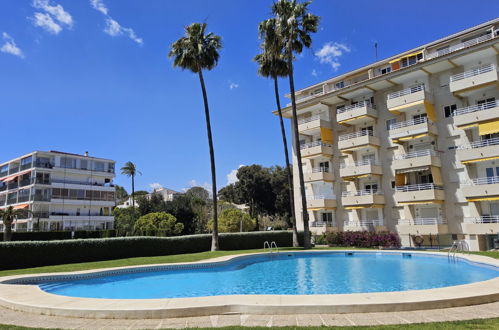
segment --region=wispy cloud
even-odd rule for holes
[[[73,18],[70,13],[65,10],[61,5],[57,4],[53,4],[47,0],[33,0],[32,6],[40,11],[35,12],[32,18],[33,24],[38,27],[42,28],[48,32],[56,35],[60,33],[64,28],[72,28],[74,24]]]
[[[235,89],[239,87],[239,84],[235,83],[230,80],[229,81],[229,88],[232,89],[230,90]]]
[[[0,48],[0,52],[6,53],[9,54],[22,58],[24,58],[24,55],[22,51],[16,44],[14,40],[10,35],[3,31],[2,36],[3,43]]]
[[[318,73],[314,68],[311,73],[312,76],[317,77],[318,77]]]
[[[156,190],[162,188],[163,186],[159,183],[153,183],[149,184],[149,186],[152,190]]]
[[[238,180],[237,175],[238,169],[244,166],[245,165],[238,165],[240,166],[236,169],[231,170],[227,176],[227,185],[229,185],[237,182]]]
[[[325,44],[320,50],[315,53],[315,55],[319,60],[321,64],[327,64],[331,65],[332,69],[335,71],[337,71],[341,64],[339,60],[344,53],[348,53],[352,50],[346,45],[341,43],[335,42],[329,42]]]
[[[102,0],[90,0],[90,3],[93,8],[101,13],[105,16],[105,21],[106,25],[104,29],[105,33],[113,37],[124,35],[126,36],[139,45],[143,45],[143,39],[137,36],[136,32],[132,28],[124,27],[117,21],[109,15],[109,10],[106,6]]]

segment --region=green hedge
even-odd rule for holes
[[[41,266],[127,258],[192,253],[209,251],[211,247],[211,234],[196,235],[172,237],[134,237],[91,239],[83,239],[47,241],[0,242],[0,270],[36,267]],[[275,241],[278,247],[287,247],[292,246],[292,231],[270,231],[268,232],[229,233],[220,234],[219,241],[221,250],[231,250],[254,249],[263,248],[264,241]],[[300,233],[300,245],[303,240],[303,233]]]
[[[86,231],[74,231],[74,238],[71,231],[60,231],[38,232],[12,232],[12,241],[38,241],[59,240],[63,240],[77,238],[100,238],[115,237],[116,233],[115,230]],[[3,235],[0,234],[0,241],[3,241]]]

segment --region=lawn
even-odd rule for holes
[[[141,265],[170,263],[191,262],[218,257],[230,255],[235,255],[247,253],[257,253],[262,252],[262,249],[256,249],[254,250],[248,250],[204,252],[188,254],[184,254],[150,257],[143,257],[90,262],[58,265],[30,268],[0,271],[0,276],[41,273],[79,271],[103,268],[120,267]],[[499,259],[499,251],[489,251],[487,252],[471,252],[471,253]],[[327,250],[352,249],[348,247],[317,247],[313,250]],[[285,251],[302,250],[301,248],[284,248],[279,251]]]

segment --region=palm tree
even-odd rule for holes
[[[206,23],[193,23],[189,26],[185,27],[185,35],[172,44],[168,57],[174,59],[173,66],[183,69],[187,69],[194,73],[198,74],[202,91],[204,106],[210,156],[212,181],[213,213],[212,251],[219,250],[218,235],[218,216],[217,199],[216,176],[215,160],[208,102],[206,90],[202,71],[203,69],[210,70],[214,68],[218,63],[219,55],[218,51],[222,48],[221,37],[211,33],[205,33],[206,29]]]
[[[272,12],[275,16],[276,33],[279,37],[283,46],[282,52],[288,64],[288,75],[289,79],[292,108],[292,121],[297,159],[302,206],[302,213],[304,228],[304,248],[310,248],[309,219],[308,215],[301,156],[297,119],[296,101],[293,72],[293,53],[300,54],[304,47],[310,48],[312,44],[312,39],[310,34],[318,31],[319,17],[308,12],[308,7],[312,1],[299,3],[295,0],[279,0],[272,5]]]
[[[31,213],[31,211],[24,209],[15,209],[11,206],[8,207],[0,210],[0,217],[3,221],[4,229],[4,241],[9,241],[11,240],[12,230],[12,224],[15,219],[26,214],[26,212]]]
[[[284,77],[288,76],[288,66],[286,61],[282,54],[282,46],[279,45],[279,39],[276,34],[275,27],[275,19],[271,19],[260,22],[259,28],[260,38],[263,40],[261,45],[262,53],[255,56],[254,60],[259,64],[258,73],[263,77],[272,78],[274,83],[274,89],[279,118],[284,150],[287,173],[291,211],[293,234],[293,246],[299,246],[293,197],[293,191],[291,167],[290,165],[285,128],[281,108],[278,85],[278,77]]]
[[[132,206],[135,207],[135,199],[134,180],[136,175],[138,174],[142,174],[141,172],[137,170],[136,166],[133,162],[129,161],[125,163],[125,164],[121,169],[121,173],[129,177],[131,177],[132,183]]]

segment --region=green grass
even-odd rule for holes
[[[300,329],[308,330],[323,329],[350,330],[368,329],[371,330],[396,330],[400,329],[407,330],[453,330],[476,329],[486,330],[489,329],[499,329],[499,318],[492,319],[486,319],[462,321],[443,322],[396,325],[363,326],[335,327],[294,327],[290,326],[286,327],[273,327],[273,328],[285,330]],[[219,329],[233,330],[239,329],[248,330],[254,329],[257,330],[267,330],[267,327],[251,327],[233,326],[231,327],[224,327]],[[40,329],[6,325],[0,325],[0,330],[11,330],[34,329]],[[197,328],[200,329],[211,329],[209,328]]]
[[[262,252],[261,248],[253,250],[220,251],[162,256],[150,257],[143,257],[90,262],[58,265],[30,268],[9,270],[0,271],[0,276],[18,275],[40,273],[51,273],[77,271],[90,270],[102,268],[121,267],[142,265],[170,263],[191,262],[218,257],[230,255],[235,255],[247,253],[255,253]],[[481,255],[499,259],[499,251],[489,251],[487,252],[470,252],[473,254]],[[348,249],[348,247],[315,247],[314,250],[329,250]],[[285,251],[302,250],[301,248],[286,248],[279,251]],[[367,250],[365,249],[355,248],[361,250]]]

